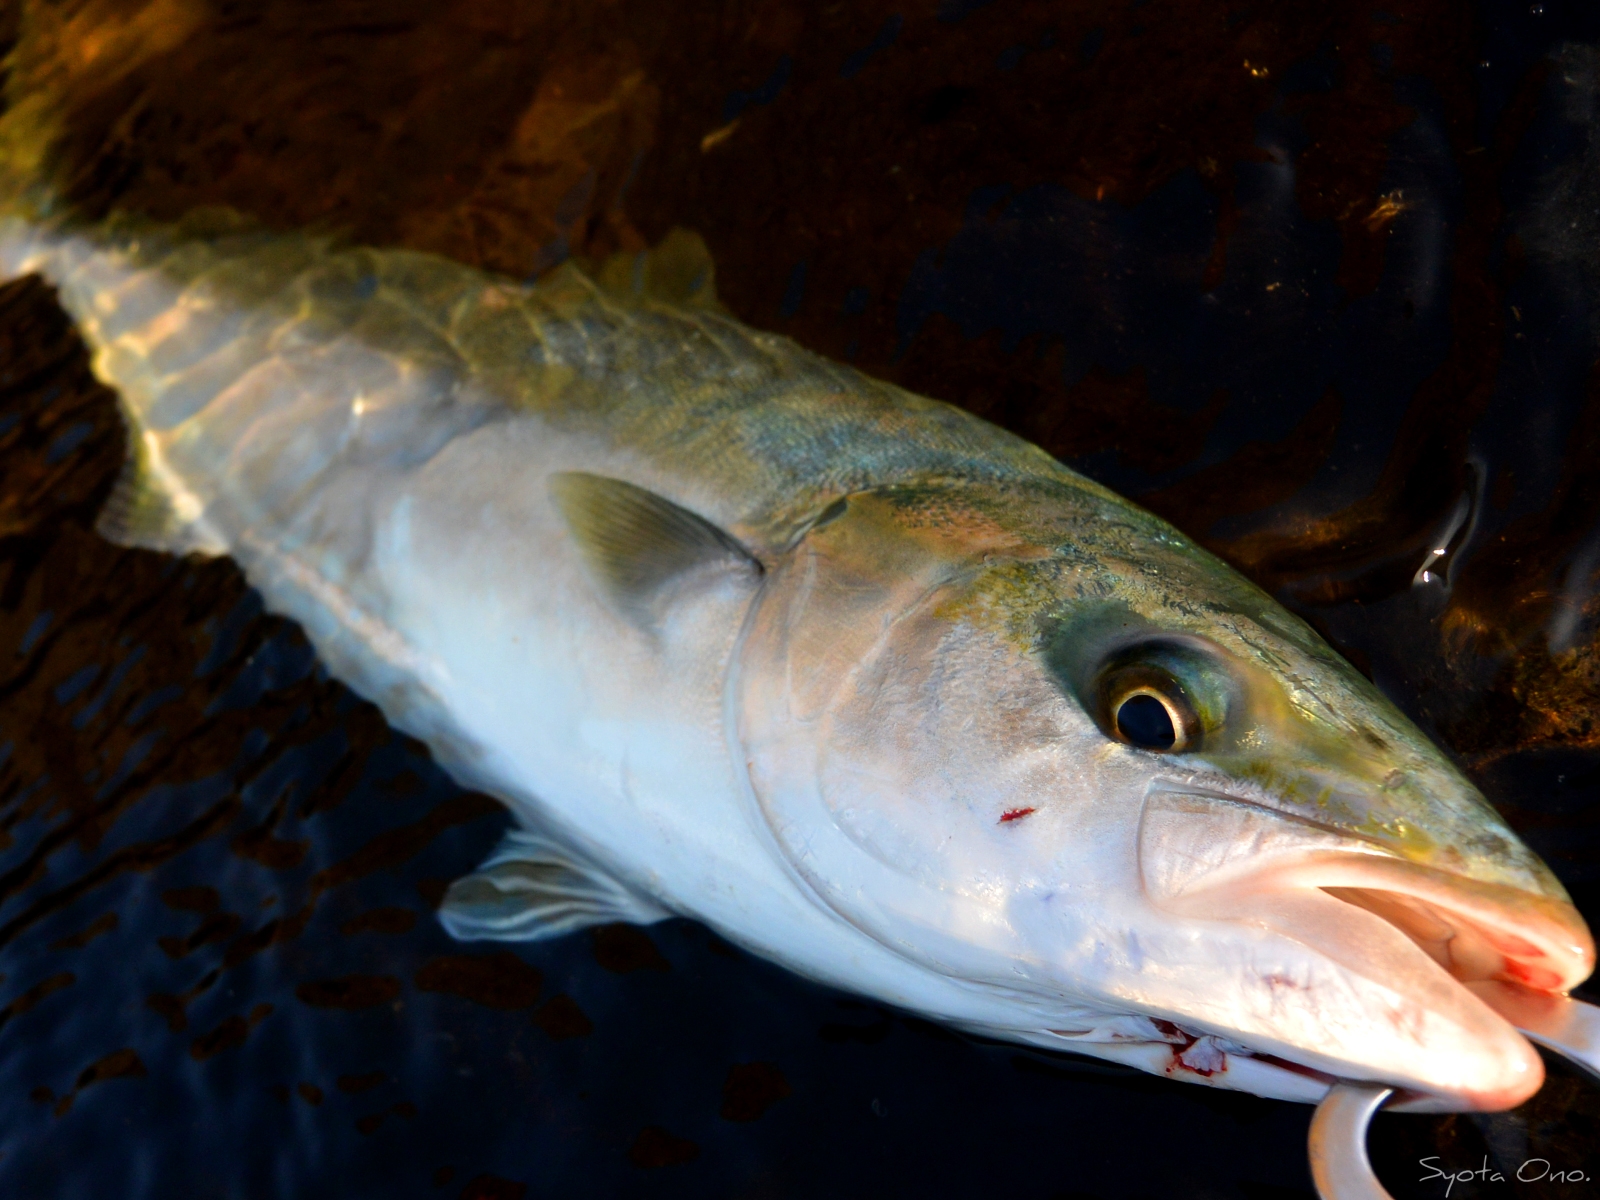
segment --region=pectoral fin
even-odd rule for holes
[[[665,909],[540,835],[523,829],[510,832],[477,871],[452,883],[439,910],[439,919],[451,936],[464,940],[534,941],[557,937],[589,926],[619,922],[649,924],[671,916]]]
[[[651,620],[650,601],[665,584],[694,568],[721,563],[759,575],[763,567],[736,539],[703,518],[654,493],[620,480],[576,472],[556,474],[551,483],[551,493],[598,584],[625,615],[644,624]]]

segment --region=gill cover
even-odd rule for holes
[[[989,554],[1027,551],[968,511],[947,509],[946,520],[908,524],[893,492],[855,494],[833,509],[770,572],[745,636],[733,683],[739,730],[756,799],[791,868],[840,916],[905,957],[947,975],[1022,991],[1051,990],[1031,969],[1029,940],[1007,919],[1009,897],[1040,882],[1045,866],[1018,860],[1014,838],[1007,846],[998,803],[1024,808],[1061,789],[1060,761],[1049,749],[1060,702],[1011,668],[1012,656],[973,645],[988,636],[940,610],[958,599]]]

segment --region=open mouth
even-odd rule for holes
[[[1399,1106],[1420,1109],[1491,1109],[1511,1106],[1536,1090],[1543,1076],[1537,1055],[1509,1023],[1475,996],[1470,986],[1500,981],[1543,992],[1562,992],[1588,977],[1595,953],[1587,930],[1572,905],[1558,899],[1409,862],[1371,840],[1218,792],[1185,785],[1156,784],[1147,795],[1139,839],[1140,872],[1148,899],[1168,913],[1206,923],[1220,954],[1234,954],[1239,987],[1228,1008],[1211,1008],[1199,1025],[1249,1047],[1260,1061],[1249,1069],[1272,1067],[1327,1077],[1370,1079],[1405,1089]]]

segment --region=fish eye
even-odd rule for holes
[[[1165,703],[1157,696],[1142,691],[1130,695],[1120,703],[1115,715],[1116,730],[1126,741],[1142,748],[1154,750],[1171,750],[1177,741],[1177,726]]]
[[[1171,753],[1181,752],[1192,745],[1201,729],[1199,717],[1182,684],[1166,671],[1152,665],[1140,664],[1114,669],[1103,678],[1101,689],[1106,726],[1120,741],[1143,750]]]
[[[1237,719],[1247,716],[1243,678],[1230,656],[1210,641],[1184,633],[1141,628],[1132,616],[1098,625],[1091,618],[1048,628],[1040,646],[1041,664],[1055,683],[1108,738],[1143,751],[1170,754],[1218,748],[1238,735],[1230,730],[1230,712]]]

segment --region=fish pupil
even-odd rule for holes
[[[1172,748],[1177,739],[1172,717],[1164,703],[1154,696],[1140,693],[1132,696],[1123,701],[1116,711],[1116,725],[1120,735],[1133,745],[1152,750],[1166,750]]]

